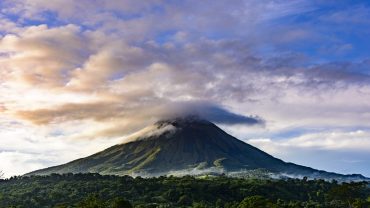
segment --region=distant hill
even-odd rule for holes
[[[364,176],[355,174],[351,175],[344,175],[322,171],[303,166],[285,162],[270,155],[228,134],[212,123],[197,117],[192,116],[190,117],[178,118],[160,121],[130,136],[124,143],[113,146],[105,150],[84,158],[78,159],[69,163],[32,172],[26,175],[47,175],[53,173],[97,173],[105,175],[133,175],[148,176],[171,175],[183,175],[190,174],[194,175],[211,174],[223,174],[239,176],[262,173],[272,177],[302,177],[344,180],[366,180]]]

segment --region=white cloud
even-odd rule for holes
[[[0,169],[4,172],[6,177],[14,175],[20,175],[41,168],[62,164],[78,158],[87,156],[95,152],[100,151],[119,142],[123,138],[113,138],[109,140],[105,139],[96,140],[92,142],[89,140],[77,140],[72,138],[76,135],[80,135],[81,128],[86,130],[91,128],[91,124],[76,122],[47,126],[35,126],[25,123],[21,123],[2,116],[0,116],[0,124],[1,128],[0,135]]]
[[[329,150],[362,151],[370,151],[370,132],[362,130],[357,130],[355,131],[346,132],[338,131],[330,132],[308,133],[304,134],[300,136],[287,139],[280,139],[274,140],[267,138],[260,138],[246,140],[250,143],[258,146],[272,153],[277,153],[281,151],[281,148],[302,148],[324,150]]]
[[[39,154],[30,154],[18,152],[12,152],[0,151],[0,164],[1,162],[0,170],[2,170],[6,178],[11,176],[18,175],[26,173],[31,170],[36,170],[45,167],[45,165],[44,156]]]
[[[369,176],[370,169],[368,165],[368,159],[370,156],[370,132],[367,130],[357,130],[355,131],[336,131],[332,132],[328,131],[315,133],[307,133],[300,136],[286,139],[257,138],[245,140],[250,144],[255,146],[271,154],[288,162],[292,162],[322,170],[348,174],[357,173]]]

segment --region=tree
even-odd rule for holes
[[[110,207],[115,208],[133,208],[133,207],[129,201],[128,201],[123,198],[120,198],[118,197],[114,199],[112,203],[112,206]]]
[[[272,207],[272,203],[269,202],[265,197],[257,195],[253,196],[247,197],[239,204],[238,208],[263,208]]]
[[[222,208],[223,207],[223,203],[221,199],[217,199],[216,202],[215,206],[216,204],[216,208]]]
[[[183,205],[191,205],[192,201],[190,197],[186,195],[184,195],[180,197],[178,201],[178,204]]]
[[[97,197],[95,194],[91,194],[93,195],[90,195],[81,202],[79,203],[77,207],[80,208],[103,208],[105,207],[103,202],[99,199]]]
[[[361,199],[355,199],[355,200],[352,204],[353,207],[356,208],[366,208],[370,207],[370,202],[365,201],[367,200]]]
[[[343,183],[342,185],[333,187],[329,192],[329,196],[331,199],[345,201],[343,202],[347,202],[348,206],[352,208],[351,204],[357,199],[361,199],[363,194],[364,185],[360,183]]]

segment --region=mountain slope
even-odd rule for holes
[[[32,172],[27,175],[44,175],[54,173],[79,173],[94,172],[102,174],[111,174],[122,175],[126,174],[154,176],[159,175],[164,175],[176,172],[180,172],[187,173],[193,170],[218,173],[231,172],[259,169],[264,169],[274,173],[296,175],[302,175],[311,176],[319,178],[362,177],[357,175],[346,176],[317,170],[310,168],[285,162],[266,153],[229,135],[211,122],[194,117],[188,117],[186,118],[180,118],[158,122],[152,126],[146,128],[130,137],[122,144],[116,145],[88,157],[76,160],[69,163]]]

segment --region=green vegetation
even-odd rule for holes
[[[223,176],[215,177],[211,176],[199,178],[188,176],[183,177],[135,178],[128,176],[104,176],[97,174],[67,174],[61,175],[53,174],[49,176],[14,177],[4,180],[0,180],[0,207],[38,208],[43,207],[73,207],[96,208],[104,207],[125,208],[136,207],[140,208],[169,207],[190,207],[205,208],[209,207],[224,208],[272,207],[281,208],[289,207],[336,208],[347,207],[366,208],[370,207],[370,184],[366,182],[339,183],[335,181],[329,182],[322,180],[293,179],[281,180],[228,178]]]

